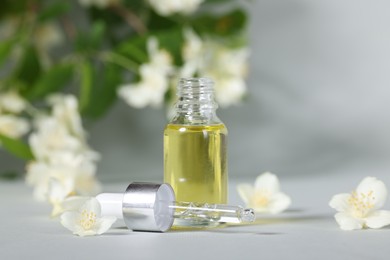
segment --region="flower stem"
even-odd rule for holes
[[[128,24],[130,26],[140,35],[142,35],[146,33],[147,32],[147,28],[146,27],[142,21],[135,13],[121,5],[117,4],[113,5],[111,5],[110,8],[112,10],[125,20]]]
[[[105,52],[102,52],[97,55],[97,57],[101,60],[106,62],[110,62],[118,65],[130,71],[137,72],[138,70],[138,64],[137,64],[133,61],[123,56],[113,52],[107,52],[109,51]]]

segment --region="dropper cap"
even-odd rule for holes
[[[113,215],[123,219],[126,225],[130,229],[140,231],[153,231],[164,232],[170,229],[173,224],[174,218],[174,209],[169,207],[169,203],[175,200],[175,195],[173,189],[169,184],[136,182],[132,182],[127,188],[124,194],[101,194],[96,197],[99,201],[102,207],[102,215]],[[112,196],[123,196],[122,200],[121,200]]]
[[[127,188],[124,194],[112,193],[105,193],[101,194],[96,197],[101,205],[101,213],[105,216],[115,216],[118,218],[123,218],[125,223],[129,229],[140,231],[155,231],[164,232],[172,227],[174,219],[182,220],[184,226],[202,226],[206,223],[232,223],[253,222],[255,219],[255,214],[253,209],[223,204],[215,204],[175,201],[175,195],[172,187],[168,184],[137,182],[133,182]]]

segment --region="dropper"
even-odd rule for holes
[[[256,219],[253,209],[236,206],[221,204],[214,204],[190,202],[181,202],[175,201],[175,195],[171,186],[166,183],[155,183],[133,182],[127,188],[124,194],[118,193],[104,193],[100,194],[96,197],[101,205],[102,215],[111,215],[123,220],[129,229],[143,231],[156,231],[165,232],[171,228],[175,219],[180,220],[174,223],[176,227],[180,223],[186,226],[200,226],[206,223],[231,223],[252,222]]]

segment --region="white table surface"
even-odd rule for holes
[[[335,211],[328,206],[328,202],[333,194],[352,191],[365,174],[350,173],[293,178],[281,180],[283,190],[292,197],[293,203],[288,211],[276,216],[262,216],[252,225],[231,226],[224,228],[199,231],[172,231],[165,233],[141,232],[131,232],[118,223],[108,232],[100,236],[81,238],[73,235],[56,220],[48,218],[51,209],[49,205],[33,201],[32,190],[22,182],[0,182],[0,259],[187,259],[319,259],[390,259],[390,228],[375,230],[341,231],[333,218]],[[128,183],[120,184],[104,184],[104,192],[118,192],[124,190]],[[230,204],[241,203],[235,190],[237,181],[230,181]],[[386,182],[390,187],[390,176],[385,172],[377,172],[376,176]],[[390,209],[388,201],[385,208]]]

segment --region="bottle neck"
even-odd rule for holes
[[[209,79],[205,78],[182,78],[179,82],[177,93],[178,99],[174,107],[175,113],[171,123],[176,124],[201,125],[216,124],[220,124],[222,123],[216,115],[216,110],[218,106],[214,98],[213,82]]]

